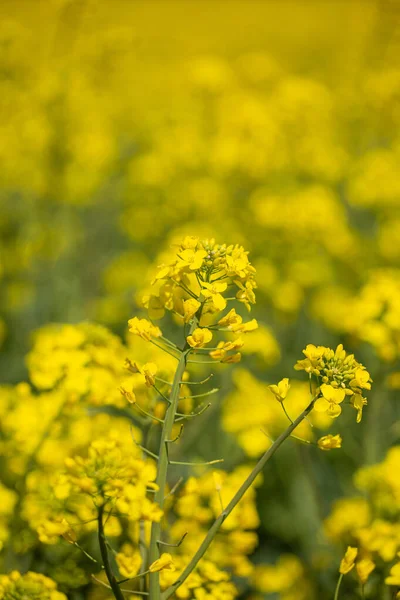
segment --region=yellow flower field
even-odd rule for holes
[[[395,0],[80,0],[1,0],[0,15],[0,600],[330,600],[392,600],[400,596],[400,4]]]

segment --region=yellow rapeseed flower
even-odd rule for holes
[[[212,338],[212,333],[209,329],[205,328],[196,328],[193,333],[193,334],[188,336],[187,339],[188,344],[193,348],[202,348],[206,344],[210,342]]]
[[[211,299],[212,303],[216,310],[223,310],[226,306],[226,299],[222,296],[222,292],[224,292],[227,288],[227,284],[223,282],[213,282],[215,283],[201,282],[203,296],[207,299]]]
[[[128,321],[129,331],[135,335],[137,335],[146,341],[150,341],[152,337],[161,337],[162,333],[160,329],[156,326],[146,319],[141,319],[134,317]]]
[[[348,573],[353,569],[358,552],[358,549],[354,547],[348,546],[345,555],[340,563],[339,572],[344,575]]]
[[[268,388],[273,394],[278,401],[281,402],[285,399],[290,388],[289,378],[283,378],[277,385],[273,384],[274,385],[269,385]]]
[[[324,436],[319,439],[317,443],[319,448],[323,450],[326,450],[337,449],[341,448],[342,440],[341,436],[339,434],[333,435],[329,434],[325,436]]]
[[[184,316],[184,322],[187,323],[191,320],[198,310],[200,308],[201,304],[200,302],[193,298],[189,298],[183,302]]]
[[[319,397],[316,401],[314,407],[317,412],[327,412],[330,417],[334,418],[341,414],[341,409],[340,404],[344,399],[346,394],[344,389],[340,388],[338,389],[328,384],[322,384],[320,389],[321,391],[322,397]]]
[[[218,325],[231,329],[234,327],[232,326],[240,325],[242,322],[242,317],[236,313],[236,311],[233,307],[227,314],[218,321]]]
[[[158,572],[164,570],[175,571],[175,566],[172,557],[169,553],[163,553],[160,558],[155,561],[150,565],[149,570],[151,573]]]

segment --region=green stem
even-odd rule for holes
[[[334,600],[338,600],[339,596],[339,592],[341,584],[343,578],[343,574],[340,574],[337,584],[335,592]]]
[[[226,507],[214,522],[200,546],[195,554],[176,582],[172,585],[160,596],[162,600],[166,600],[171,597],[193,571],[208,549],[222,524],[236,506],[253,483],[268,461],[293,431],[307,416],[313,408],[317,397],[315,397],[306,408],[276,440],[264,454]],[[158,600],[159,596],[154,599]]]
[[[167,477],[168,461],[167,444],[167,440],[170,440],[177,410],[179,399],[181,381],[186,368],[187,359],[191,349],[186,343],[185,347],[179,359],[172,386],[169,400],[169,404],[164,419],[164,423],[161,434],[157,474],[156,482],[158,489],[154,497],[154,500],[163,510],[165,489]],[[149,557],[149,563],[151,564],[159,558],[158,540],[161,539],[161,521],[152,523]],[[159,572],[150,573],[149,581],[151,582],[149,588],[151,600],[160,600],[161,594],[159,579]],[[190,329],[190,335],[197,326],[198,321],[195,317]]]
[[[120,589],[117,581],[112,570],[109,558],[106,540],[104,530],[103,516],[104,514],[104,504],[98,508],[98,539],[100,551],[105,572],[110,586],[116,600],[125,600],[124,596]]]
[[[287,410],[284,404],[284,401],[282,401],[281,404],[283,410],[288,420],[292,423],[293,423],[293,422],[287,411]]]

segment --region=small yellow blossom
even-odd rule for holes
[[[371,389],[370,376],[369,372],[364,369],[359,368],[355,370],[354,377],[354,378],[350,383],[351,386],[363,388],[369,390]]]
[[[323,397],[318,398],[315,403],[314,407],[317,412],[327,412],[330,417],[334,418],[341,414],[341,409],[340,404],[344,399],[346,394],[344,389],[340,388],[338,389],[328,384],[322,384],[320,389]]]
[[[222,327],[226,327],[232,330],[232,326],[240,325],[242,322],[242,317],[236,313],[236,311],[233,307],[227,314],[218,321],[218,325]]]
[[[163,265],[159,265],[158,270],[152,282],[152,284],[161,279],[167,278],[171,269],[170,265],[161,264]]]
[[[227,288],[227,284],[223,282],[213,282],[215,283],[202,282],[202,293],[204,297],[211,300],[216,310],[223,310],[226,306],[226,301],[222,294]]]
[[[356,564],[356,571],[359,579],[362,585],[366,583],[368,579],[370,574],[372,573],[376,566],[374,562],[370,558],[366,557],[359,560]]]
[[[248,280],[244,284],[239,281],[235,281],[239,289],[236,295],[237,300],[245,304],[246,308],[250,311],[251,307],[250,304],[255,304],[256,300],[255,298],[254,289],[256,286],[254,281]]]
[[[141,319],[134,317],[128,321],[129,331],[147,341],[150,341],[152,337],[161,337],[162,333],[160,329],[156,326],[146,319]]]
[[[325,436],[324,436],[319,439],[317,443],[320,449],[325,450],[337,449],[341,448],[342,440],[341,436],[339,434],[333,435],[329,434]]]
[[[358,549],[350,546],[348,546],[345,555],[342,560],[340,564],[339,571],[342,574],[347,574],[353,569],[358,552]]]
[[[132,392],[130,392],[123,387],[121,386],[119,389],[119,390],[122,395],[129,403],[134,404],[136,401],[136,397],[132,390]]]
[[[77,535],[73,528],[70,525],[65,519],[62,520],[63,524],[68,528],[60,535],[69,543],[74,544],[77,540]]]
[[[200,302],[193,298],[189,298],[183,302],[184,314],[184,322],[187,323],[191,320],[198,310],[200,308],[201,304]]]
[[[308,344],[305,350],[303,350],[304,355],[308,358],[312,365],[315,366],[323,355],[325,351],[325,347],[323,346],[316,346],[312,344]]]
[[[181,247],[184,249],[194,249],[198,246],[199,238],[195,236],[185,236],[185,237],[181,243]]]
[[[202,265],[207,254],[206,250],[199,250],[195,251],[194,249],[187,248],[189,249],[182,250],[179,254],[179,257],[182,261],[179,266],[181,267],[187,267],[191,271],[195,271],[201,269]]]
[[[240,362],[241,360],[241,354],[242,353],[238,352],[236,354],[230,355],[225,356],[221,361],[221,362],[229,364],[235,364]]]
[[[357,411],[357,416],[356,420],[358,424],[361,421],[363,408],[367,403],[367,399],[361,396],[363,395],[355,393],[357,394],[353,394],[350,398],[350,401],[352,405]]]
[[[147,363],[142,367],[141,371],[145,378],[145,383],[147,387],[151,387],[155,385],[155,376],[158,370],[157,365],[153,363]]]
[[[283,402],[286,397],[288,392],[290,388],[289,378],[283,378],[277,385],[273,384],[274,385],[269,385],[268,388],[279,402]]]
[[[256,330],[258,327],[258,323],[256,319],[252,319],[252,320],[246,323],[242,324],[232,325],[231,327],[232,331],[236,332],[237,333],[247,333]]]
[[[222,341],[218,343],[217,348],[209,353],[212,358],[226,362],[231,362],[224,360],[226,358],[227,352],[240,349],[244,344],[243,340],[239,336],[236,340],[228,342],[224,342]]]
[[[210,342],[212,338],[212,333],[209,329],[205,328],[196,328],[193,333],[193,334],[187,337],[187,341],[189,345],[193,348],[202,348],[206,344]]]
[[[152,573],[162,571],[162,570],[175,571],[175,566],[173,562],[172,556],[168,553],[163,553],[160,558],[155,561],[150,565],[149,570]]]

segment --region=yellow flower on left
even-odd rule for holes
[[[175,566],[173,562],[172,556],[168,553],[163,553],[160,558],[155,561],[150,565],[149,570],[151,573],[158,572],[164,570],[175,571]]]
[[[152,337],[161,337],[162,333],[159,327],[155,326],[149,321],[146,319],[141,319],[134,317],[128,321],[129,331],[147,341],[150,341]]]
[[[187,337],[187,341],[189,345],[193,348],[202,348],[206,344],[210,342],[212,338],[212,332],[206,328],[198,328],[194,330],[193,334]]]
[[[281,402],[285,399],[290,388],[289,378],[284,378],[276,385],[269,385],[268,388],[273,394],[278,401]]]

